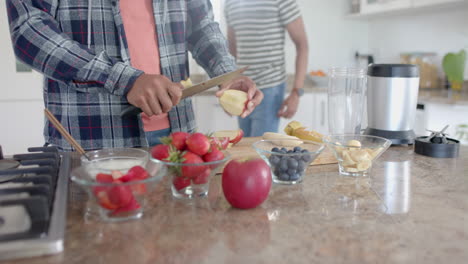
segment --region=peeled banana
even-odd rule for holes
[[[300,140],[296,137],[272,132],[265,132],[262,137],[263,139],[268,140],[276,140],[275,143],[276,144],[280,146],[287,147],[294,147],[299,145],[303,143],[304,142]]]
[[[300,139],[308,140],[318,142],[322,142],[322,137],[324,136],[315,131],[311,130],[307,130],[300,122],[296,121],[291,121],[285,128],[284,130],[287,135],[294,136]]]

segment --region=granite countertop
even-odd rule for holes
[[[251,210],[232,209],[224,198],[220,185],[220,176],[216,176],[211,183],[209,197],[190,203],[172,198],[167,179],[160,183],[152,196],[151,207],[141,220],[114,224],[100,222],[83,216],[85,205],[84,196],[76,195],[78,188],[72,184],[71,189],[75,194],[69,201],[65,247],[64,253],[48,257],[39,257],[2,263],[58,264],[99,263],[125,264],[130,263],[357,263],[466,263],[468,256],[468,147],[461,147],[460,157],[455,159],[436,159],[414,154],[412,147],[390,147],[377,161],[369,177],[362,178],[340,177],[336,164],[310,167],[303,183],[291,186],[273,185],[269,199],[259,207]]]

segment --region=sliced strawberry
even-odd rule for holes
[[[160,160],[164,160],[168,158],[170,149],[169,145],[161,144],[154,146],[151,151],[151,154],[153,158]]]
[[[139,195],[145,194],[147,192],[146,185],[145,183],[136,183],[138,184],[134,184],[130,185],[130,187],[134,194]]]
[[[134,199],[131,189],[129,186],[117,185],[115,186],[114,186],[108,191],[109,201],[113,204],[117,205],[119,207],[123,207],[127,205],[131,202],[132,199]]]
[[[142,207],[141,206],[136,199],[132,199],[127,205],[122,207],[118,208],[111,213],[111,215],[116,215],[121,213],[133,211],[138,209]]]
[[[208,181],[211,171],[208,167],[206,170],[198,175],[192,179],[193,184],[206,184]]]
[[[175,177],[173,180],[173,185],[175,188],[175,189],[179,191],[189,186],[190,186],[190,180],[189,178],[181,177]]]
[[[229,137],[211,137],[210,142],[212,150],[214,148],[219,148],[217,149],[223,150],[227,149],[230,140]]]
[[[98,173],[96,176],[96,181],[100,183],[112,183],[114,179],[113,178],[111,174]]]
[[[115,170],[111,171],[111,174],[114,180],[117,180],[123,176],[122,172],[118,170]]]
[[[128,170],[127,175],[129,175],[131,180],[143,180],[147,178],[149,178],[149,173],[141,166],[134,166]]]
[[[209,151],[210,147],[210,142],[209,140],[204,134],[200,133],[194,133],[188,137],[186,141],[187,147],[188,150],[200,156],[204,155],[205,154]]]
[[[106,209],[111,210],[117,209],[119,206],[111,202],[108,195],[107,191],[96,191],[95,194],[97,198],[99,205]],[[96,188],[95,190],[97,190]]]

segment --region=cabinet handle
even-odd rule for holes
[[[325,124],[325,103],[323,100],[321,103],[321,126],[324,126]]]

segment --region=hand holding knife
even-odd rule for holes
[[[199,93],[216,86],[223,84],[236,78],[240,76],[248,67],[244,67],[231,72],[227,73],[195,85],[194,86],[183,89],[181,99],[187,98],[188,97]],[[121,111],[121,115],[124,119],[129,117],[134,116],[142,112],[143,111],[139,108],[133,105]]]

